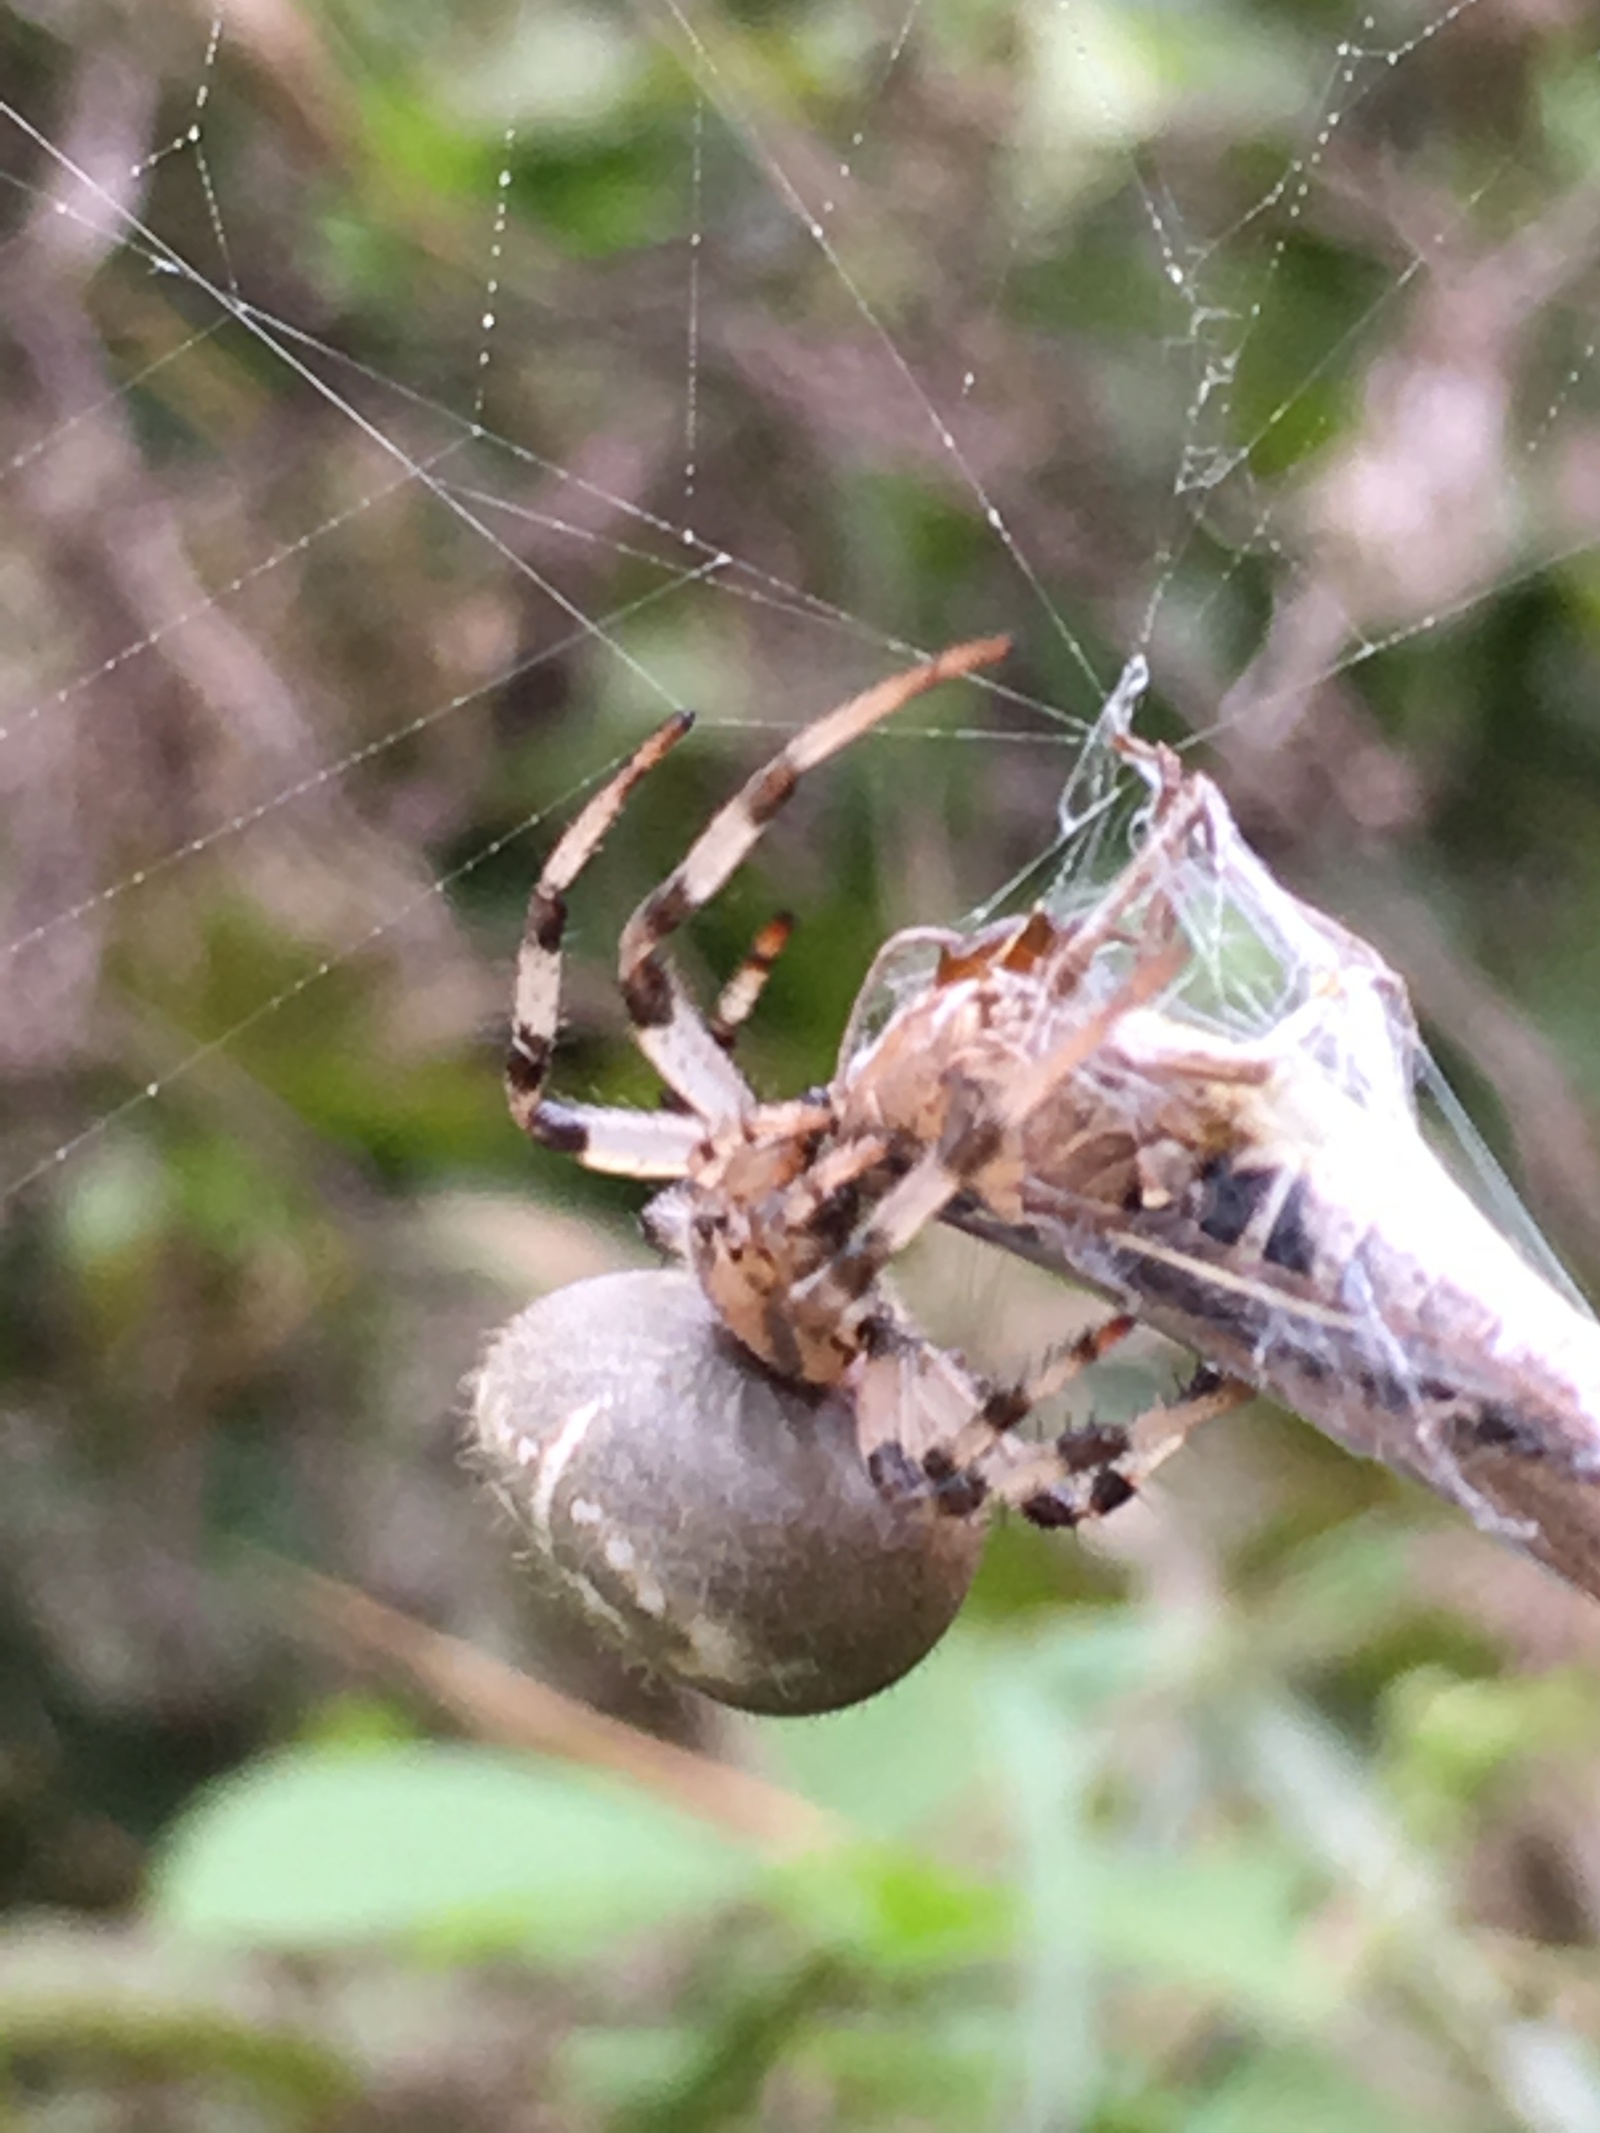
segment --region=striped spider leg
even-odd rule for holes
[[[739,1033],[754,1012],[774,968],[792,936],[795,922],[791,913],[779,912],[763,924],[753,939],[743,961],[725,985],[707,1022],[714,1040],[726,1053],[733,1053]]]
[[[750,1359],[788,1386],[849,1399],[872,1475],[886,1496],[917,1495],[951,1517],[969,1517],[989,1498],[1012,1503],[1040,1525],[1072,1524],[1123,1502],[1158,1455],[1131,1432],[1070,1432],[1048,1447],[1026,1442],[1016,1428],[1039,1400],[1127,1333],[1124,1319],[1051,1361],[1035,1379],[990,1385],[916,1330],[881,1280],[891,1260],[1012,1150],[1034,1114],[1071,1081],[1125,1015],[1172,981],[1171,955],[1145,956],[1108,994],[1069,1017],[1051,1046],[994,1087],[949,1054],[935,1130],[886,1124],[849,1077],[793,1101],[759,1102],[730,1058],[727,1037],[748,1011],[782,936],[762,939],[710,1022],[695,1009],[664,956],[667,942],[738,869],[802,776],[923,691],[1000,658],[1004,639],[962,644],[869,690],[803,729],[711,818],[676,869],[637,908],[621,934],[618,981],[634,1039],[680,1108],[645,1112],[566,1103],[544,1091],[559,1019],[561,946],[568,892],[640,782],[688,730],[678,717],[649,737],[558,840],[535,886],[518,963],[506,1091],[514,1118],[534,1138],[596,1169],[675,1182],[652,1226],[688,1263],[717,1317]],[[1177,1407],[1160,1443],[1234,1396],[1204,1381]]]
[[[801,731],[714,815],[677,868],[632,914],[621,939],[618,980],[635,1041],[689,1115],[564,1104],[543,1094],[558,1028],[567,893],[621,814],[633,790],[690,731],[691,715],[680,712],[651,734],[569,825],[546,862],[532,893],[517,963],[506,1086],[511,1115],[529,1136],[602,1171],[647,1178],[682,1178],[706,1124],[742,1116],[756,1101],[715,1028],[699,1016],[663,959],[664,944],[735,872],[806,773],[918,695],[1003,656],[1008,640],[989,639],[958,646],[854,698]],[[734,1020],[746,1010],[735,994]]]

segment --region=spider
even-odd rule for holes
[[[967,934],[913,927],[885,944],[863,984],[829,1085],[781,1102],[758,1101],[731,1054],[785,930],[769,930],[708,1021],[696,1011],[666,961],[666,944],[736,871],[802,776],[925,689],[991,664],[1006,648],[1000,639],[963,644],[882,683],[803,729],[726,803],[623,928],[618,978],[635,1039],[666,1085],[668,1109],[639,1112],[569,1104],[545,1093],[559,1014],[564,898],[639,784],[688,731],[680,717],[650,735],[560,837],[535,887],[518,965],[507,1085],[513,1115],[531,1136],[596,1168],[665,1182],[646,1225],[683,1271],[631,1277],[627,1297],[580,1283],[524,1313],[480,1377],[480,1443],[582,1609],[712,1693],[762,1708],[817,1709],[873,1692],[928,1650],[959,1605],[988,1505],[1009,1504],[1037,1526],[1073,1526],[1116,1510],[1201,1421],[1264,1388],[1350,1449],[1420,1478],[1498,1536],[1523,1544],[1586,1590],[1600,1591],[1600,1332],[1499,1234],[1449,1176],[1419,1130],[1413,1091],[1419,1042],[1403,984],[1369,944],[1285,889],[1247,846],[1215,784],[1128,729],[1145,674],[1136,660],[1105,709],[1105,740],[1151,788],[1143,838],[1098,899],[1072,912],[1049,904]],[[920,1331],[892,1292],[890,1262],[936,1220],[1096,1287],[1122,1308],[1015,1382],[992,1383]],[[1128,1335],[1136,1318],[1206,1359],[1180,1397],[1117,1428],[1091,1423],[1037,1443],[1018,1428],[1038,1405]],[[794,1565],[777,1574],[772,1535],[794,1526]]]
[[[1123,1340],[1135,1322],[1124,1312],[1059,1348],[1031,1375],[995,1384],[917,1329],[884,1279],[892,1259],[962,1198],[1001,1218],[1016,1199],[1030,1124],[1058,1103],[1122,1018],[1169,985],[1185,954],[1175,942],[1139,956],[1108,990],[1100,980],[1103,949],[1133,891],[1112,892],[1085,922],[1062,926],[1038,912],[967,940],[937,935],[938,962],[922,995],[822,1088],[788,1100],[759,1101],[732,1057],[731,1039],[782,939],[769,935],[709,1023],[696,1009],[663,952],[674,934],[725,885],[806,774],[925,690],[998,661],[1009,641],[996,637],[960,644],[871,688],[802,729],[712,816],[677,867],[637,908],[621,933],[618,982],[635,1042],[662,1080],[673,1107],[642,1111],[569,1103],[546,1093],[558,1027],[567,894],[638,786],[690,730],[684,713],[655,730],[573,820],[548,856],[532,894],[517,966],[506,1084],[512,1116],[531,1138],[593,1169],[671,1183],[647,1217],[651,1235],[691,1270],[712,1311],[747,1361],[788,1390],[845,1400],[871,1480],[882,1496],[965,1521],[1002,1502],[1039,1527],[1070,1527],[1117,1509],[1193,1427],[1246,1395],[1204,1366],[1177,1401],[1115,1428],[1091,1422],[1037,1443],[1018,1430],[1039,1403]],[[998,1041],[986,1023],[998,987],[1024,987],[1036,1005],[1030,1046]]]

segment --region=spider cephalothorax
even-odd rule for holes
[[[927,1225],[966,1200],[1001,1222],[1019,1213],[1031,1133],[1042,1111],[1072,1107],[1074,1083],[1120,1021],[1169,984],[1183,956],[1154,926],[1140,954],[1108,977],[1105,950],[1135,889],[1113,892],[1080,923],[1060,926],[1040,913],[962,944],[947,938],[917,1004],[844,1060],[831,1086],[793,1100],[760,1102],[731,1058],[730,1033],[760,985],[741,977],[709,1023],[692,1007],[663,953],[667,940],[734,872],[803,775],[919,692],[999,658],[1004,639],[961,645],[865,693],[802,730],[724,806],[623,930],[618,980],[636,1042],[660,1074],[676,1108],[644,1113],[565,1103],[544,1093],[557,1027],[566,893],[637,785],[688,729],[676,718],[653,734],[567,828],[535,885],[518,969],[507,1083],[513,1115],[532,1137],[597,1169],[674,1182],[652,1209],[651,1232],[692,1270],[707,1313],[678,1337],[695,1351],[710,1406],[738,1406],[742,1389],[767,1388],[792,1410],[845,1418],[829,1438],[858,1478],[839,1487],[812,1593],[792,1593],[787,1616],[806,1655],[782,1708],[818,1708],[868,1691],[825,1657],[831,1636],[861,1656],[860,1562],[891,1544],[938,1559],[941,1602],[923,1616],[936,1635],[963,1591],[978,1551],[939,1536],[1001,1501],[1041,1526],[1073,1525],[1118,1507],[1189,1427],[1241,1395],[1204,1372],[1181,1401],[1126,1428],[1089,1427],[1036,1443],[1017,1429],[1038,1403],[1128,1333],[1128,1316],[1068,1343],[1026,1379],[991,1384],[917,1330],[883,1279],[890,1262]],[[661,1376],[662,1344],[637,1316],[655,1291],[636,1289],[598,1375],[574,1380],[552,1352],[589,1300],[540,1304],[540,1341],[517,1343],[522,1393],[505,1396],[498,1348],[480,1382],[480,1436],[518,1498],[531,1490],[539,1545],[590,1614],[627,1617],[646,1654],[731,1700],[771,1704],[770,1680],[797,1662],[765,1637],[730,1661],[739,1625],[707,1619],[700,1592],[673,1595],[637,1524],[612,1517],[615,1490],[587,1456],[635,1393],[617,1356],[642,1339],[638,1370]],[[728,1501],[723,1548],[760,1550],[773,1540],[771,1504],[752,1520]],[[694,1460],[694,1416],[675,1409],[670,1422]],[[681,1528],[688,1512],[656,1503],[655,1522]],[[900,1635],[890,1678],[909,1662]]]

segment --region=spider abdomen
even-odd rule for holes
[[[937,1516],[926,1502],[888,1502],[868,1477],[847,1400],[777,1379],[730,1338],[698,1283],[689,1273],[646,1271],[598,1277],[541,1297],[496,1337],[475,1382],[474,1433],[492,1482],[524,1532],[529,1566],[552,1606],[644,1666],[740,1708],[775,1714],[811,1714],[859,1701],[898,1680],[934,1646],[961,1607],[982,1551],[983,1522]]]

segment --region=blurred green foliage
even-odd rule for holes
[[[600,1101],[652,1102],[605,979],[620,921],[773,738],[921,646],[1011,627],[1002,692],[931,699],[827,772],[683,945],[689,977],[710,989],[778,905],[802,920],[747,1038],[751,1074],[773,1092],[824,1078],[863,968],[894,925],[955,918],[1041,859],[1098,693],[1136,643],[1152,656],[1160,731],[1197,730],[1268,859],[1407,970],[1435,1045],[1570,1258],[1600,1272],[1600,816],[1592,36],[1576,6],[1407,9],[928,0],[912,13],[857,6],[237,5],[208,65],[208,13],[127,4],[0,8],[0,904],[9,965],[0,1065],[0,2128],[1031,2128],[1133,2133],[1600,2126],[1595,1628],[1591,1605],[1281,1417],[1219,1427],[1104,1547],[998,1533],[966,1621],[923,1671],[871,1706],[823,1722],[734,1725],[552,1643],[458,1454],[459,1385],[489,1328],[533,1290],[633,1255],[637,1194],[520,1143],[497,1087],[509,963],[548,830],[671,700],[703,713],[575,898],[563,1085]],[[259,1576],[258,1548],[314,1565],[654,1728],[746,1762],[835,1821],[784,1857],[635,1783],[463,1739],[415,1689],[350,1700],[351,1655]],[[907,1275],[939,1333],[1014,1363],[1061,1333],[1060,1292],[969,1254],[930,1252]]]

